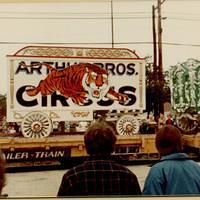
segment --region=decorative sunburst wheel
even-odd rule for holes
[[[191,115],[187,113],[183,114],[181,114],[180,117],[177,117],[176,122],[177,126],[183,133],[184,134],[195,134],[197,131],[199,124],[198,125],[198,120]]]
[[[139,129],[140,125],[138,120],[132,115],[131,115],[125,114],[127,115],[122,115],[118,120],[116,126],[117,131],[119,135],[133,135],[138,133],[139,131]]]
[[[49,136],[51,131],[52,131],[52,122],[46,114],[41,112],[35,111],[37,112],[32,112],[27,114],[24,118],[21,124],[22,133],[24,137],[33,138],[43,138]]]

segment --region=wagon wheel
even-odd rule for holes
[[[186,113],[187,114],[182,114],[179,118],[178,116],[176,120],[177,126],[184,134],[194,134],[198,127],[198,120],[192,117],[190,114]]]
[[[32,113],[28,113],[24,118],[21,124],[22,132],[22,133],[24,137],[35,138],[43,138],[49,136],[51,131],[52,131],[52,123],[48,116],[46,114],[39,112],[30,112]]]
[[[139,129],[140,125],[138,120],[132,115],[124,115],[120,117],[117,122],[116,127],[117,131],[119,134],[120,135],[133,135],[138,133],[139,131]]]

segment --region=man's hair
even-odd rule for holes
[[[1,151],[0,149],[0,195],[1,195],[3,187],[5,186],[5,181],[6,183],[5,176],[5,163],[6,165],[5,160]]]
[[[84,140],[87,153],[92,156],[105,155],[110,155],[114,150],[115,143],[116,141],[116,137],[114,129],[107,123],[103,121],[99,121],[101,122],[94,122],[87,130],[84,136]]]
[[[157,133],[156,134],[156,142],[155,140],[157,150],[158,150],[161,155],[168,155],[174,153],[182,152],[182,136],[180,130],[174,126],[170,125],[167,125],[160,129],[159,129]]]

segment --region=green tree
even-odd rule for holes
[[[161,110],[160,106],[159,106],[161,102],[160,101],[162,100],[164,102],[170,102],[170,94],[169,71],[165,71],[163,74],[164,78],[163,87],[164,88],[160,87],[160,81],[158,80],[157,73],[154,68],[153,64],[151,61],[151,56],[148,56],[145,58],[146,62],[146,66],[145,64],[146,70],[146,110],[149,115],[150,112],[154,113],[154,116],[157,117],[162,110]],[[163,98],[161,99],[160,99],[161,96]]]
[[[1,122],[4,116],[5,118],[6,114],[6,95],[4,95],[0,94],[0,118]]]
[[[170,82],[170,74],[169,70],[165,70],[167,71],[164,71],[164,85],[163,90],[164,96],[163,94],[164,102],[171,102],[171,97]]]

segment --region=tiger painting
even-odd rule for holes
[[[46,66],[50,72],[44,80],[41,80],[38,86],[27,86],[26,93],[30,96],[34,96],[40,93],[45,96],[45,95],[49,95],[57,91],[62,95],[67,98],[71,98],[74,104],[80,105],[84,105],[90,99],[98,101],[105,97],[110,98],[108,99],[116,100],[122,103],[126,104],[129,98],[127,95],[119,93],[115,91],[109,85],[108,72],[97,65],[88,63],[84,63],[76,64],[70,66],[62,70],[58,70],[50,65],[46,63],[41,64]]]

